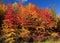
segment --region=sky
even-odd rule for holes
[[[55,6],[55,10],[58,16],[60,16],[60,0],[22,0],[22,2],[24,5],[28,5],[30,3],[34,4],[41,8],[45,8],[48,7],[50,9],[54,4]],[[4,2],[5,4],[17,2],[18,3],[21,1],[19,0],[3,0],[3,4]]]

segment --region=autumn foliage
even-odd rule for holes
[[[37,6],[32,4],[27,4],[29,5],[25,6],[21,3],[20,4],[16,4],[2,5],[5,7],[1,7],[1,4],[0,7],[2,8],[0,8],[3,13],[4,11],[4,16],[2,15],[4,19],[2,20],[3,24],[2,22],[1,26],[2,24],[1,29],[2,27],[1,34],[2,32],[1,36],[4,36],[4,42],[11,43],[15,42],[18,43],[22,42],[23,43],[23,41],[31,42],[36,41],[42,41],[52,38],[50,37],[56,38],[54,37],[59,37],[59,32],[58,34],[56,30],[58,30],[57,27],[58,20],[57,16],[53,14],[52,10],[47,8],[46,9],[42,9],[38,7]],[[6,13],[5,14],[5,12],[6,12]],[[0,15],[1,15],[1,14],[0,13]],[[54,16],[53,17],[53,15],[54,15]],[[57,19],[57,20],[56,21],[56,19]]]

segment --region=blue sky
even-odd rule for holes
[[[45,7],[51,8],[54,4],[55,6],[55,10],[58,16],[59,14],[60,16],[60,0],[23,0],[23,4],[26,5],[29,3],[35,4],[36,5],[41,8],[47,8]],[[19,0],[4,0],[2,1],[6,4],[10,3],[19,2]]]

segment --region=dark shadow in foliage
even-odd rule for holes
[[[60,32],[60,17],[57,24],[57,27],[59,34]]]
[[[30,43],[32,43],[34,41],[32,37],[29,37],[31,38],[27,41]]]

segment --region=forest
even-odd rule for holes
[[[4,5],[6,4],[0,4],[0,43],[45,43],[43,42],[48,43],[54,43],[56,41],[59,40],[60,40],[60,17],[57,16],[55,11],[54,10],[53,6],[51,9],[45,8],[46,9],[42,8],[39,8],[39,7],[35,5],[30,3],[26,6],[25,6],[21,3],[17,4],[19,3],[16,3],[12,4]],[[48,42],[50,40],[53,41],[54,41],[54,42]],[[48,41],[47,41],[45,40],[49,40]]]

